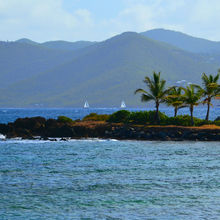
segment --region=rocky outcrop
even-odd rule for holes
[[[53,119],[47,119],[40,117],[35,117],[31,118],[19,118],[13,123],[4,124],[0,124],[0,133],[6,135],[7,138],[21,137],[25,139],[31,139],[37,136],[44,139],[60,137],[66,140],[65,138],[79,139],[80,138],[103,138],[107,139],[111,138],[116,139],[145,140],[158,140],[167,141],[171,140],[176,141],[190,140],[197,141],[220,141],[220,127],[216,126],[208,127],[192,127],[170,126],[154,126],[136,125],[120,124],[100,122],[82,122],[66,123]]]

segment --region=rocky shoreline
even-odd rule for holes
[[[183,141],[187,140],[194,141],[220,141],[220,126],[211,126],[194,127],[172,126],[156,126],[136,125],[128,124],[112,123],[93,121],[80,121],[72,123],[66,123],[53,119],[46,119],[42,117],[34,117],[32,118],[18,118],[15,122],[6,124],[0,124],[0,133],[6,136],[6,138],[15,138],[19,137],[23,139],[36,139],[37,136],[39,139],[50,140],[57,140],[54,138],[61,138],[61,140],[89,138],[114,139],[123,140],[139,140],[162,141]]]

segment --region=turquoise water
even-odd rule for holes
[[[119,219],[164,219],[168,220],[175,219],[219,219],[220,213],[220,142],[168,142],[93,140],[83,140],[63,142],[7,140],[0,142],[0,219]]]

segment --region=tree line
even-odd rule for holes
[[[185,87],[181,86],[172,86],[166,89],[166,80],[161,78],[161,73],[153,72],[153,76],[151,78],[147,76],[145,77],[144,82],[146,85],[148,90],[142,89],[141,88],[136,90],[134,94],[141,93],[141,101],[143,102],[154,101],[156,110],[155,119],[158,124],[160,123],[159,109],[160,103],[165,103],[169,106],[174,107],[174,117],[176,117],[179,109],[182,108],[188,107],[190,111],[191,120],[191,124],[194,125],[194,121],[193,116],[194,107],[200,104],[207,104],[207,111],[205,120],[209,121],[210,107],[212,104],[212,99],[216,97],[216,96],[220,96],[220,86],[218,82],[220,74],[220,68],[215,76],[211,75],[204,74],[203,72],[202,77],[202,86],[195,84],[190,84]]]

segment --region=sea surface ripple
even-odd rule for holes
[[[220,213],[220,147],[219,142],[160,142],[138,141],[90,140],[76,140],[65,142],[2,140],[0,144],[0,219],[92,219],[164,219],[168,220],[175,219],[219,219]]]

